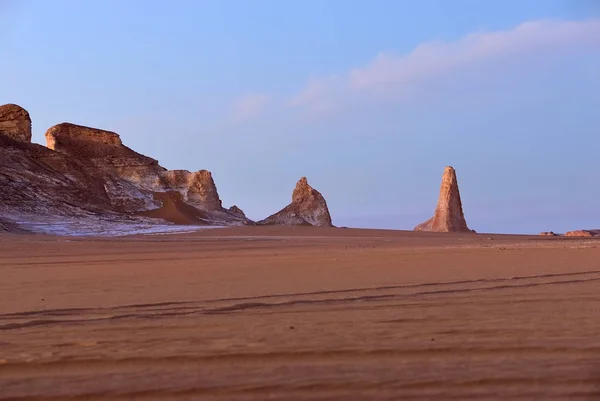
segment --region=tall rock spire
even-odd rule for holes
[[[444,171],[437,206],[433,217],[425,222],[415,227],[415,231],[452,232],[468,232],[473,231],[468,228],[463,212],[459,188],[456,173],[453,167],[447,166]]]

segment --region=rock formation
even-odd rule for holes
[[[332,227],[332,222],[331,217],[325,200],[321,193],[309,185],[306,177],[302,177],[297,183],[292,195],[292,203],[287,206],[275,214],[257,223],[260,225],[283,225],[294,226],[298,225],[313,226],[323,226]]]
[[[37,144],[17,141],[11,137],[0,135],[0,219],[13,221],[18,220],[26,220],[31,216],[51,215],[56,216],[77,216],[89,213],[96,214],[110,209],[110,201],[105,192],[102,178],[87,172],[82,164],[71,158]]]
[[[82,161],[90,171],[99,172],[105,177],[105,185],[106,191],[114,207],[122,211],[138,212],[160,207],[163,198],[155,196],[155,193],[176,191],[180,193],[182,201],[200,210],[212,212],[222,212],[218,219],[231,217],[242,222],[247,219],[230,213],[223,208],[211,173],[206,170],[191,172],[184,170],[168,170],[158,164],[156,160],[138,153],[123,144],[118,134],[108,131],[66,123],[62,123],[52,127],[45,134],[48,148],[52,149]]]
[[[206,211],[222,210],[222,204],[217,191],[211,172],[206,170],[201,170],[193,173],[186,170],[173,170],[161,172],[159,180],[160,184],[166,188],[171,188],[180,192],[185,202]]]
[[[47,147],[31,143],[31,123],[28,112],[16,105],[0,106],[0,217],[1,229],[14,231],[33,221],[43,221],[47,216],[58,217],[63,221],[91,217],[104,221],[149,220],[145,217],[157,217],[181,224],[222,225],[254,224],[237,208],[223,209],[211,172],[204,170],[193,172],[181,170],[170,171],[159,165],[156,160],[138,153],[123,145],[118,133],[66,123],[56,125],[46,132]]]
[[[143,174],[147,173],[148,168],[153,168],[157,171],[163,170],[156,160],[140,154],[123,145],[119,135],[114,132],[67,123],[61,123],[48,129],[45,134],[47,147],[77,159],[82,159],[100,168],[113,169],[116,173],[121,168],[144,167]]]
[[[0,105],[0,135],[7,136],[15,140],[23,142],[31,142],[32,135],[30,114],[26,110],[14,104]]]
[[[453,167],[447,166],[443,174],[439,197],[436,209],[433,217],[425,222],[415,227],[415,231],[452,232],[473,232],[468,227],[463,213],[462,204],[457,180],[456,173]]]
[[[540,236],[556,236],[557,234],[552,231],[548,231],[546,232],[542,232],[541,231]]]
[[[600,235],[600,230],[573,230],[575,231],[570,231],[565,233],[564,235],[568,237],[592,237]]]
[[[246,218],[246,216],[242,209],[235,205],[233,205],[227,210],[232,214],[238,216],[242,218]]]

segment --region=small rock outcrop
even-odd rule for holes
[[[541,231],[540,236],[556,236],[557,234],[552,231],[548,231],[546,232],[542,232]]]
[[[185,170],[169,170],[160,173],[159,182],[166,188],[176,190],[181,193],[183,200],[187,203],[203,210],[209,211],[222,210],[222,205],[211,172],[207,170],[201,170],[197,172],[192,172]]]
[[[292,195],[292,203],[287,206],[275,214],[257,223],[260,225],[276,225],[299,226],[316,226],[333,227],[332,222],[326,201],[322,194],[308,184],[306,177],[302,177],[297,183]]]
[[[228,210],[227,208],[228,212],[241,218],[246,218],[246,216],[242,209],[235,205],[232,205]]]
[[[575,231],[570,231],[565,233],[564,235],[568,237],[593,237],[599,235],[600,235],[600,230],[573,230]]]
[[[20,106],[13,104],[8,104],[0,106],[0,135],[3,135],[20,142],[31,142],[32,134],[32,126],[30,116],[28,112]]]
[[[433,217],[425,222],[415,227],[414,231],[451,232],[475,232],[468,228],[463,212],[462,205],[456,173],[453,167],[447,166],[444,171],[437,206]]]

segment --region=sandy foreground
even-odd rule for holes
[[[0,235],[0,400],[467,400],[600,400],[600,247],[599,240],[468,234],[462,235],[369,230],[309,228],[247,227],[203,230],[197,233],[92,239],[39,236]]]

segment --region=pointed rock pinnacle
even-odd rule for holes
[[[260,225],[283,225],[294,226],[299,225],[332,227],[332,222],[326,201],[320,192],[310,186],[307,181],[306,177],[302,177],[297,183],[292,195],[292,203],[287,206],[275,214],[257,223]]]
[[[467,225],[463,212],[462,205],[456,173],[453,167],[447,166],[443,174],[439,197],[436,209],[433,217],[425,222],[415,227],[415,231],[452,232],[471,232]]]

